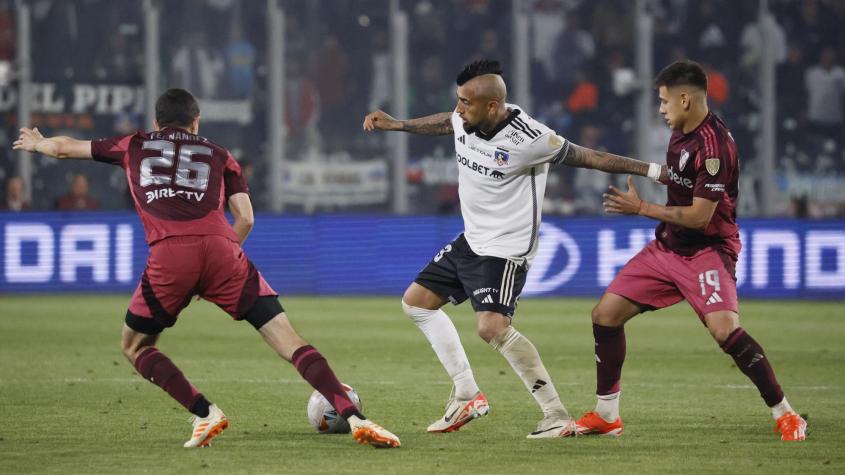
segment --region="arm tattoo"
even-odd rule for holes
[[[423,135],[447,135],[453,133],[453,128],[451,120],[452,112],[444,112],[419,118],[406,120],[400,122],[402,131]]]
[[[643,176],[647,176],[649,164],[639,160],[594,150],[571,143],[569,148],[566,154],[563,158],[563,163],[569,166],[583,168],[595,169],[609,173],[628,174]]]

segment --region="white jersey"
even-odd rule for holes
[[[466,240],[477,255],[492,256],[529,263],[536,252],[543,201],[550,163],[560,163],[569,148],[569,142],[544,125],[536,121],[514,104],[506,104],[511,114],[488,135],[482,132],[466,133],[460,116],[456,113],[452,115],[457,163],[459,171],[459,194]]]

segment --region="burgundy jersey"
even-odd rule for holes
[[[220,235],[237,242],[238,238],[224,214],[225,205],[231,194],[249,191],[238,164],[225,148],[202,137],[177,128],[166,127],[159,131],[100,139],[92,142],[91,151],[94,160],[124,167],[130,191],[145,229],[147,243],[151,244],[167,237],[189,235]]]
[[[686,134],[675,131],[670,140],[666,158],[669,173],[668,198],[666,206],[691,206],[694,196],[718,202],[714,215],[704,232],[662,222],[656,229],[656,238],[677,254],[688,256],[703,248],[714,247],[736,258],[741,248],[736,221],[736,207],[738,196],[738,185],[739,167],[736,145],[731,134],[722,120],[711,111],[697,128]]]

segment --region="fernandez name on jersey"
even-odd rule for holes
[[[452,123],[455,134],[456,159],[459,171],[459,194],[466,238],[473,251],[478,255],[499,257],[529,264],[536,252],[543,198],[550,164],[560,162],[569,146],[569,142],[529,116],[516,105],[506,104],[510,112],[506,119],[490,132],[465,133],[462,118],[455,112],[452,116]]]

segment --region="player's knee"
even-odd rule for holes
[[[485,342],[489,343],[501,333],[508,328],[508,325],[501,325],[493,319],[486,319],[479,322],[477,330],[478,336]]]
[[[483,340],[488,343],[496,337],[500,331],[499,329],[486,326],[480,326],[477,331],[479,337]]]
[[[601,304],[601,302],[592,309],[591,316],[592,322],[595,324],[605,326],[616,326],[613,318],[611,312],[607,311],[606,307]]]
[[[404,296],[401,301],[401,306],[405,315],[414,320],[415,315],[419,309],[407,303]]]
[[[724,329],[709,329],[712,336],[717,343],[721,345],[725,342],[731,333],[731,332]]]
[[[412,305],[408,303],[403,299],[401,303],[404,312],[407,317],[413,321],[418,324],[426,321],[433,317],[437,312],[437,310],[433,310],[422,308]]]
[[[704,316],[704,320],[705,324],[715,341],[721,345],[727,340],[731,333],[739,327],[739,319],[737,313],[725,311],[726,312],[713,312]]]
[[[141,341],[137,340],[123,338],[121,342],[121,348],[122,352],[129,362],[134,364],[135,361],[138,357],[149,345]]]
[[[719,344],[723,344],[733,332],[737,328],[732,325],[718,325],[714,326],[708,327],[708,329],[715,341]]]
[[[404,310],[406,305],[412,306],[416,303],[414,293],[412,290],[412,286],[409,286],[403,294],[402,299],[402,305]]]

